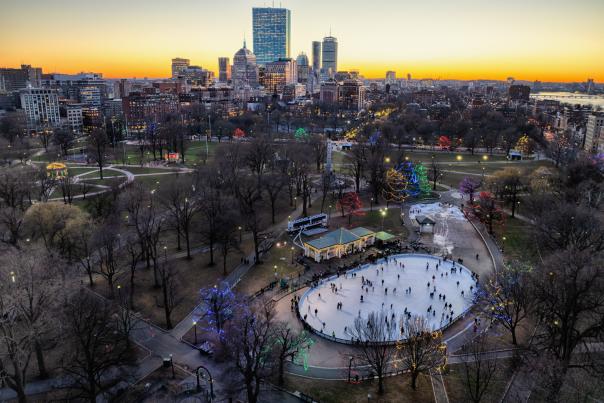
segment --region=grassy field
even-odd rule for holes
[[[508,259],[513,259],[531,262],[536,262],[538,258],[538,252],[531,234],[532,225],[516,218],[512,218],[508,216],[505,221],[504,226],[494,227],[495,236],[501,246],[503,245],[504,256]]]
[[[72,166],[68,166],[68,171],[70,176],[73,176],[81,174],[85,174],[93,172],[98,172],[98,169],[93,167],[86,167]]]
[[[287,375],[285,387],[289,390],[302,392],[323,403],[391,403],[434,402],[434,397],[430,380],[427,376],[419,376],[417,390],[413,390],[410,386],[410,381],[408,375],[402,375],[386,378],[384,382],[385,392],[382,396],[377,394],[377,381],[361,383],[357,385],[349,384],[344,381],[323,381]]]
[[[135,175],[142,174],[157,173],[161,173],[170,172],[170,169],[160,168],[149,167],[131,166],[116,165],[113,167],[120,169],[128,171]]]
[[[462,363],[448,366],[447,374],[443,377],[450,402],[459,403],[470,401],[465,383],[464,366]],[[480,401],[489,402],[496,402],[500,400],[505,390],[505,388],[511,376],[511,372],[509,368],[509,360],[498,360],[496,370],[493,376],[482,400]]]

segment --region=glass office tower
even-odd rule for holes
[[[257,63],[261,65],[275,61],[281,58],[290,58],[290,40],[291,18],[290,10],[283,8],[253,8],[253,43],[254,53],[257,59]]]

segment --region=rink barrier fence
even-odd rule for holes
[[[300,313],[301,303],[295,311],[297,318],[302,322],[304,329],[325,339],[344,344],[355,345],[359,345],[364,342],[349,340],[351,339],[343,339],[329,335],[315,328],[305,321]],[[300,297],[300,301],[304,301],[305,298],[319,286],[325,283],[333,280],[339,278],[338,274],[334,274],[316,281],[310,281],[310,283],[318,282],[316,286],[311,285],[309,289]],[[474,308],[475,301],[469,307],[444,326],[434,330],[442,331],[443,332],[463,318]],[[367,268],[381,263],[385,263],[386,258],[381,258],[372,263],[367,263],[360,265],[355,268],[346,271],[345,275],[363,270]],[[387,256],[388,258],[407,257],[424,257],[437,258],[435,255],[413,253],[411,254],[399,254]],[[394,345],[406,341],[404,339],[390,341],[373,343],[370,344],[385,345]],[[455,262],[472,274],[475,274],[464,265],[457,262]],[[475,288],[478,290],[478,283]]]

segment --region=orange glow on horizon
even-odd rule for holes
[[[291,9],[292,58],[302,51],[311,56],[311,41],[320,40],[332,29],[339,42],[338,57],[340,70],[357,70],[366,78],[384,78],[387,70],[396,71],[398,78],[405,78],[408,72],[415,78],[452,79],[485,79],[504,80],[508,77],[530,81],[584,82],[588,77],[604,83],[604,26],[601,22],[604,6],[603,0],[494,1],[474,0],[403,2],[388,0],[373,0],[370,6],[364,0],[290,0],[282,5]],[[231,57],[241,47],[244,36],[248,39],[248,47],[252,48],[251,8],[263,4],[255,0],[233,0],[217,3],[206,0],[103,0],[99,2],[86,0],[3,0],[0,16],[0,67],[16,67],[23,63],[43,68],[44,72],[78,73],[85,70],[101,73],[107,78],[166,78],[170,76],[170,60],[174,57],[186,57],[194,64],[216,72],[218,56]]]

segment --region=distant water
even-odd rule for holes
[[[604,108],[604,96],[593,96],[589,98],[581,98],[581,94],[576,94],[569,92],[538,92],[540,93],[531,94],[531,97],[534,97],[535,95],[539,95],[539,99],[548,99],[560,101],[561,103],[587,105],[598,106]]]

